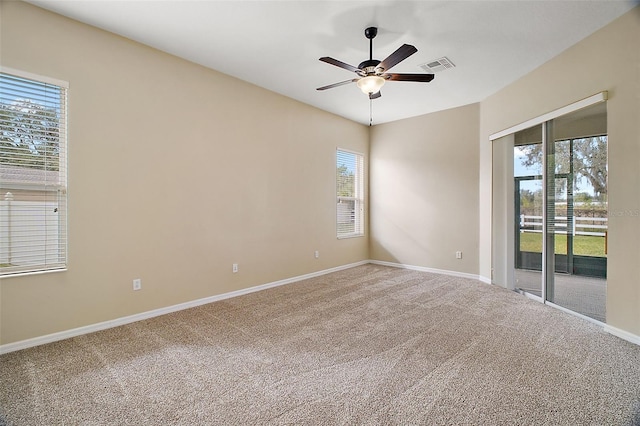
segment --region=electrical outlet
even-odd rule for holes
[[[133,289],[134,291],[141,290],[141,279],[134,279],[133,282]]]
[[[314,253],[314,256],[316,259],[319,258],[319,252],[317,249]]]
[[[462,251],[456,251],[456,259],[462,259]]]
[[[238,271],[238,264],[234,263],[232,266],[232,271],[233,273],[237,273]]]

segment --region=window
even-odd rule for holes
[[[67,196],[66,149],[67,119],[66,114],[67,84],[4,68],[0,74],[0,275],[65,269],[67,261],[67,237],[66,226]]]
[[[337,238],[344,238],[360,236],[364,235],[364,164],[363,155],[338,149],[336,159],[337,219]]]

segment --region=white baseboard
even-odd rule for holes
[[[609,333],[630,342],[640,346],[640,336],[638,336],[628,332],[606,324],[604,326],[604,330]]]
[[[268,283],[244,289],[187,302],[102,322],[12,343],[0,345],[0,355],[24,349],[58,341],[139,321],[190,308],[255,292],[316,277],[370,263],[380,265],[472,279],[491,284],[491,280],[478,275],[438,269],[374,260],[366,260],[319,271]],[[611,334],[635,344],[640,345],[640,337],[628,332],[605,324],[603,329]]]
[[[358,262],[281,280],[252,287],[170,306],[98,323],[37,337],[3,345],[0,345],[0,355],[7,353],[66,339],[131,323],[190,308],[259,291],[308,279],[351,268],[369,263],[367,260]]]
[[[480,281],[486,284],[493,285],[495,285],[491,279],[480,275],[478,278],[479,280]]]
[[[454,271],[431,268],[411,265],[402,264],[391,262],[375,260],[370,260],[369,263],[385,266],[387,266],[399,268],[439,274],[452,276],[472,279],[482,281],[481,277],[478,275]]]

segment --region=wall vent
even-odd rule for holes
[[[451,60],[446,57],[443,57],[438,59],[430,61],[426,63],[419,65],[420,68],[428,73],[435,73],[443,71],[447,69],[454,68],[455,66],[451,61]]]

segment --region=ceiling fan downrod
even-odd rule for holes
[[[377,34],[377,27],[367,27],[364,32],[366,38],[369,39],[370,45],[369,51],[370,55],[369,60],[364,61],[359,64],[358,68],[363,71],[362,76],[368,76],[366,75],[376,74],[376,68],[380,61],[373,59],[373,38],[375,38]]]
[[[365,29],[365,36],[370,42],[370,58],[368,59],[372,60],[373,44],[373,38],[375,38],[377,34],[377,28],[375,27],[369,27]]]

